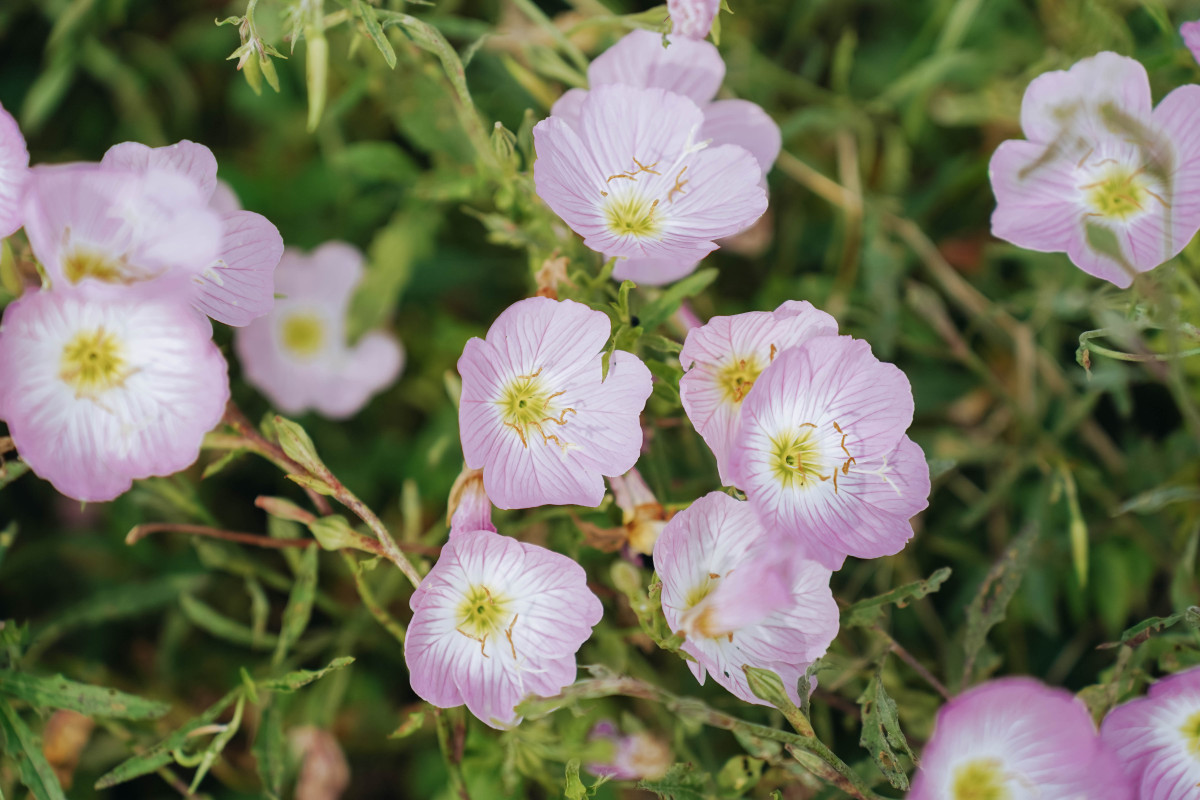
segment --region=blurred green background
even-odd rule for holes
[[[1200,533],[1200,370],[1170,353],[1195,345],[1200,243],[1124,292],[1082,274],[1062,254],[1033,254],[989,238],[988,158],[1000,140],[1019,137],[1019,100],[1029,79],[1105,49],[1137,57],[1149,69],[1156,99],[1200,74],[1178,36],[1179,23],[1200,17],[1200,2],[732,0],[720,19],[720,49],[729,67],[723,92],[760,103],[782,126],[785,153],[769,177],[771,206],[763,226],[708,259],[717,277],[687,302],[702,319],[807,298],[908,373],[917,402],[912,436],[927,452],[934,492],[911,544],[899,557],[849,564],[833,578],[836,597],[848,604],[951,567],[952,574],[931,597],[890,612],[880,628],[844,630],[824,663],[811,711],[818,734],[884,796],[897,797],[860,745],[860,695],[878,671],[914,751],[928,737],[940,696],[891,643],[953,690],[993,674],[1031,674],[1081,692],[1099,713],[1155,675],[1200,662],[1190,616],[1136,646],[1096,649],[1143,619],[1182,612],[1197,601],[1196,549]],[[245,13],[245,4],[192,0],[0,0],[0,103],[20,120],[34,163],[97,159],[120,140],[162,145],[186,138],[208,145],[245,206],[272,219],[289,245],[305,249],[340,238],[369,253],[369,276],[354,306],[354,332],[385,324],[403,340],[409,358],[403,378],[349,422],[301,419],[331,469],[410,544],[438,545],[445,537],[445,501],[461,463],[455,407],[446,387],[464,343],[511,303],[534,292],[532,273],[559,246],[576,273],[599,274],[600,258],[557,232],[531,195],[526,132],[577,74],[573,49],[594,57],[633,25],[660,25],[665,9],[620,1],[377,3],[380,12],[410,13],[444,34],[465,63],[474,110],[458,107],[441,63],[401,24],[384,28],[396,60],[391,68],[350,2],[327,2],[328,95],[319,124],[309,133],[305,41],[290,49],[288,12],[314,3],[259,2],[258,32],[288,58],[275,60],[281,90],[255,93],[227,58],[239,44],[237,26],[213,21]],[[192,522],[245,532],[305,535],[253,506],[258,495],[304,496],[271,465],[248,454],[201,481],[208,454],[187,474],[142,482],[117,502],[80,508],[31,475],[0,477],[0,529],[15,522],[18,535],[0,563],[0,618],[28,625],[20,668],[117,688],[171,704],[159,723],[100,723],[86,745],[68,796],[164,797],[178,792],[153,775],[100,792],[90,787],[107,770],[186,722],[243,680],[354,655],[356,663],[271,703],[271,720],[255,706],[199,788],[212,797],[258,797],[262,791],[252,740],[270,724],[285,738],[307,724],[332,731],[350,764],[349,798],[453,796],[431,714],[400,739],[387,736],[422,706],[409,688],[401,647],[361,604],[351,557],[321,552],[316,606],[306,632],[281,666],[270,658],[299,557],[164,533],[126,547],[123,536],[142,521]],[[601,717],[646,727],[699,769],[707,796],[844,797],[762,758],[746,767],[755,780],[732,778],[743,750],[734,734],[684,722],[658,704],[629,700],[590,701],[501,735],[467,719],[460,763],[472,797],[561,796],[566,762],[587,757],[586,732]],[[753,721],[781,725],[780,713],[739,703],[715,683],[699,688],[678,657],[652,648],[608,571],[616,556],[587,547],[569,509],[496,512],[500,531],[552,546],[585,564],[607,615],[580,656]],[[715,464],[664,381],[647,407],[647,448],[639,468],[662,502],[677,508],[718,487]],[[518,134],[518,162],[487,165],[461,123],[465,113]],[[409,616],[403,583],[384,566],[359,576],[399,621]],[[256,421],[270,408],[241,378],[225,328],[216,337],[230,359],[234,399]],[[981,641],[979,619],[1008,588],[1016,592],[964,678],[965,651]],[[1168,358],[1127,362],[1092,351],[1090,373],[1075,361],[1081,332],[1115,351]],[[648,339],[633,344],[661,378],[679,368]],[[634,289],[632,313],[673,302],[668,290]],[[598,282],[574,295],[605,308],[617,286]],[[0,770],[5,796],[21,797],[11,759]],[[578,511],[592,524],[618,525],[618,510]],[[1013,563],[980,595],[992,565],[1016,552]],[[538,23],[538,7],[569,40],[569,48]],[[18,706],[35,731],[47,714]],[[655,332],[681,342],[683,330],[667,322]],[[596,796],[615,797],[634,791],[608,784]],[[214,625],[209,614],[240,626],[238,633]]]

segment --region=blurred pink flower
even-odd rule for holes
[[[612,330],[608,316],[575,301],[533,297],[518,302],[506,309],[491,326],[485,339],[474,338],[468,341],[458,362],[462,391],[459,418],[461,440],[467,466],[483,470],[486,492],[498,509],[527,508],[545,504],[598,506],[604,497],[603,476],[623,475],[637,462],[643,437],[638,418],[651,391],[651,373],[635,355],[618,350],[612,354],[607,377],[602,381],[602,351]]]
[[[1013,677],[994,680],[964,692],[939,709],[933,735],[925,748],[907,800],[944,800],[948,798],[989,798],[1083,800],[1132,800],[1135,795],[1108,748],[1102,744],[1085,705],[1065,690],[1050,688],[1031,678]]]
[[[363,256],[355,247],[341,242],[327,242],[307,255],[288,247],[275,274],[275,287],[281,296],[270,313],[236,332],[235,349],[244,369],[247,381],[264,393],[276,408],[290,415],[312,410],[330,419],[346,419],[359,411],[374,395],[391,385],[398,377],[404,364],[404,351],[395,337],[383,331],[368,332],[353,346],[347,345],[346,320],[352,293],[363,277]]]
[[[1127,288],[1136,273],[1145,272],[1176,256],[1200,228],[1200,86],[1190,85],[1175,89],[1153,110],[1149,81],[1144,67],[1138,61],[1106,51],[1076,63],[1070,70],[1045,73],[1031,82],[1022,101],[1021,122],[1028,141],[1013,140],[1002,143],[992,157],[989,170],[997,206],[992,218],[992,234],[1022,247],[1041,252],[1066,252],[1074,264],[1089,274]]]
[[[464,533],[482,530],[497,531],[492,519],[493,507],[485,491],[482,471],[464,467],[451,489],[448,504],[448,513],[449,539]]]
[[[1181,25],[1180,32],[1185,44],[1189,49],[1196,60],[1200,63],[1200,21],[1194,21],[1185,23]]]
[[[1114,709],[1104,718],[1101,728],[1102,739],[1116,753],[1116,759],[1139,791],[1128,796],[1137,800],[1188,800],[1195,799],[1200,778],[1200,667],[1195,667],[1159,681],[1150,688],[1148,696],[1132,700]]]
[[[921,449],[904,434],[913,417],[913,398],[907,377],[894,365],[878,362],[867,343],[847,336],[819,336],[783,352],[761,373],[742,405],[740,433],[733,446],[729,468],[734,484],[743,489],[767,526],[795,540],[808,556],[833,569],[839,569],[846,555],[869,559],[899,552],[914,533],[908,519],[926,507],[930,489],[929,470]]]
[[[657,539],[665,525],[666,512],[635,467],[623,475],[608,477],[616,505],[622,510],[622,524],[625,534],[625,540],[630,550],[641,555],[650,555]]]
[[[603,86],[622,85],[643,88],[658,88],[686,96],[700,106],[704,119],[697,138],[714,146],[735,145],[747,149],[755,158],[764,176],[759,179],[765,190],[765,175],[772,167],[781,149],[781,134],[777,124],[759,105],[740,99],[714,100],[725,74],[725,65],[714,45],[677,35],[666,37],[671,46],[663,47],[663,36],[644,30],[636,30],[627,35],[593,61],[588,70],[589,84],[593,90]],[[699,261],[695,258],[663,257],[646,258],[635,256],[619,259],[612,276],[618,280],[630,279],[646,285],[660,285],[679,279],[694,271]],[[588,94],[588,90],[572,89],[565,93],[551,108],[551,117],[560,117],[576,130],[580,130],[582,105]]]
[[[555,115],[535,125],[534,134],[538,157],[534,169],[537,194],[593,249],[608,257],[649,259],[673,271],[670,278],[650,282],[664,282],[689,272],[697,261],[718,247],[713,241],[745,230],[767,210],[766,193],[760,184],[763,170],[745,147],[705,141],[703,111],[688,97],[658,88],[644,89],[626,85],[604,85],[592,90],[580,101],[576,123]],[[682,273],[670,265],[684,264]]]
[[[14,118],[0,104],[0,238],[7,237],[22,226],[22,199],[28,178],[29,157],[25,141]]]
[[[198,274],[193,276],[193,304],[205,314],[223,323],[240,327],[269,312],[274,304],[274,272],[285,248],[277,228],[260,214],[240,209],[236,196],[228,186],[216,180],[217,162],[210,150],[202,145],[184,140],[166,147],[152,148],[133,142],[118,144],[109,149],[101,161],[103,167],[144,173],[155,169],[175,172],[192,182],[199,196],[212,212],[219,215],[223,231],[218,255]]]
[[[765,529],[751,506],[720,492],[711,492],[674,516],[667,524],[654,549],[654,565],[662,585],[662,605],[665,618],[673,631],[682,631],[687,638],[681,648],[697,660],[687,664],[702,685],[707,671],[720,684],[747,703],[765,704],[750,691],[742,665],[770,669],[779,674],[792,700],[799,702],[796,688],[808,665],[824,654],[839,629],[839,614],[829,586],[831,572],[815,562],[799,558]]]
[[[672,24],[672,32],[688,39],[701,40],[708,36],[720,7],[720,0],[668,0],[667,5]]]
[[[595,725],[589,733],[588,742],[601,741],[611,742],[613,747],[612,757],[606,761],[588,763],[586,769],[594,775],[619,780],[661,779],[667,772],[673,761],[671,750],[661,739],[643,731],[622,736],[613,722],[605,720]]]
[[[130,488],[133,479],[169,475],[185,468],[197,460],[203,436],[220,422],[229,396],[227,365],[211,338],[210,324],[180,301],[145,288],[113,287],[88,281],[83,285],[28,292],[5,309],[0,337],[0,417],[6,421],[18,452],[36,474],[50,481],[60,493],[82,501],[109,501]]]
[[[730,457],[739,427],[742,404],[761,372],[769,366],[778,354],[817,336],[836,335],[838,327],[835,319],[804,301],[787,301],[773,312],[751,312],[730,316],[714,316],[707,324],[689,331],[680,355],[680,362],[686,372],[680,382],[680,395],[684,409],[695,428],[704,438],[716,457],[721,483],[728,485],[735,483],[730,467]]]
[[[439,559],[409,601],[413,612],[404,646],[412,689],[422,698],[441,709],[466,704],[469,711],[492,728],[505,728],[521,722],[514,708],[526,695],[552,696],[576,679],[576,652],[602,617],[602,604],[587,587],[585,570],[566,556],[489,531],[480,531],[452,538],[443,548]]]

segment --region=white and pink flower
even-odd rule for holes
[[[499,509],[526,508],[547,504],[598,506],[604,497],[604,477],[624,474],[637,462],[643,437],[639,417],[652,388],[649,370],[636,356],[618,349],[610,356],[608,375],[602,379],[602,352],[612,330],[608,316],[574,301],[535,297],[519,301],[504,311],[491,326],[485,339],[471,338],[457,364],[462,380],[459,420],[461,440],[467,467],[483,470],[485,493]]]
[[[1191,52],[1196,61],[1200,63],[1200,20],[1185,23],[1181,25],[1180,32],[1185,44]]]
[[[553,696],[576,679],[576,652],[602,617],[602,604],[587,587],[585,570],[566,556],[483,529],[452,538],[443,548],[439,559],[409,601],[414,613],[403,645],[413,691],[430,703],[443,709],[465,704],[470,712],[491,727],[506,728],[521,722],[514,708],[527,696]]]
[[[761,374],[742,403],[740,430],[732,449],[729,473],[768,527],[790,538],[810,557],[832,569],[839,569],[846,555],[869,559],[899,552],[914,534],[909,519],[927,506],[931,477],[922,451],[905,433],[912,421],[914,405],[910,384],[901,369],[876,359],[867,343],[849,336],[816,336],[779,354]]]
[[[264,393],[278,409],[292,415],[312,410],[332,419],[344,419],[358,412],[374,395],[392,384],[401,373],[405,354],[397,339],[382,330],[369,332],[353,345],[347,343],[346,319],[353,292],[363,277],[363,254],[347,243],[328,242],[307,255],[291,248],[285,251],[275,275],[275,287],[281,296],[270,313],[236,332],[235,348],[244,369],[247,381]]]
[[[686,371],[680,382],[680,395],[684,409],[692,423],[716,456],[720,478],[723,484],[732,485],[734,481],[730,466],[730,457],[739,430],[742,405],[760,375],[780,353],[818,336],[836,335],[838,328],[836,319],[803,301],[788,301],[772,312],[751,312],[730,316],[715,316],[706,324],[689,330],[680,355],[680,363]]]
[[[702,684],[708,674],[737,697],[751,703],[766,704],[751,692],[743,666],[771,669],[779,674],[792,700],[799,703],[796,687],[809,665],[824,654],[839,629],[839,614],[829,586],[831,571],[786,549],[763,525],[751,505],[714,491],[675,515],[665,527],[654,548],[654,565],[662,585],[662,608],[669,626],[687,637],[681,649],[696,658],[687,665]]]
[[[1154,268],[1177,255],[1200,229],[1200,85],[1180,86],[1153,108],[1147,70],[1136,60],[1107,51],[1076,63],[1070,70],[1045,73],[1030,83],[1022,102],[1021,122],[1028,141],[1005,141],[993,155],[989,170],[998,205],[992,217],[992,234],[1029,250],[1066,253],[1080,270],[1126,288],[1137,274]]]
[[[22,226],[22,201],[28,177],[29,156],[25,141],[15,119],[0,105],[0,238],[7,237]]]
[[[720,7],[720,0],[667,0],[668,12],[672,22],[672,32],[688,39],[701,40],[708,36]]]
[[[1101,742],[1086,706],[1067,691],[1046,686],[1031,678],[999,678],[964,692],[939,709],[933,735],[925,748],[907,800],[966,800],[970,798],[1004,798],[1008,800],[1036,800],[1047,797],[1062,800],[1132,800],[1136,796],[1109,749]]]
[[[168,475],[185,468],[197,460],[204,435],[220,422],[230,393],[226,362],[212,341],[209,323],[176,298],[155,293],[152,288],[131,289],[87,282],[27,293],[6,308],[0,330],[0,413],[23,460],[64,495],[83,501],[109,501],[130,488],[133,479]]]
[[[1132,800],[1188,800],[1195,797],[1200,783],[1200,668],[1193,668],[1160,680],[1151,687],[1147,696],[1129,701],[1112,710],[1104,719],[1101,728],[1102,737],[1137,790],[1127,795]]]

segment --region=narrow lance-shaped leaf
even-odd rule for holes
[[[254,649],[268,649],[277,645],[279,639],[274,634],[266,633],[258,635],[249,626],[226,617],[190,594],[185,593],[179,597],[180,608],[190,622],[211,635],[232,643]]]
[[[977,594],[968,607],[964,646],[965,656],[962,685],[970,685],[975,660],[985,643],[989,631],[997,624],[1005,619],[1007,607],[1019,587],[1039,533],[1038,527],[1030,523],[1014,540],[986,577]]]
[[[169,705],[110,689],[77,682],[59,676],[51,677],[41,677],[0,669],[0,693],[23,700],[38,708],[52,708],[72,710],[91,717],[104,717],[134,720],[157,719],[171,710]]]
[[[275,692],[293,692],[323,677],[329,673],[354,663],[355,659],[349,656],[334,658],[325,668],[318,670],[299,670],[287,673],[280,677],[257,682],[257,687],[263,690]]]
[[[313,547],[305,550],[299,561],[300,566],[286,607],[283,614],[282,627],[273,659],[273,664],[279,665],[286,656],[289,649],[300,639],[307,627],[310,619],[315,596],[317,582],[318,550]]]
[[[256,761],[258,773],[263,785],[264,795],[271,800],[276,800],[282,793],[285,753],[282,723],[282,714],[277,703],[271,701],[262,711],[254,742],[251,749]]]

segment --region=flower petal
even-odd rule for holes
[[[666,36],[668,46],[664,47],[664,36],[648,31],[635,29],[593,61],[588,70],[589,83],[592,89],[615,84],[646,88],[659,88],[683,95],[700,104],[710,101],[716,94],[725,76],[725,65],[714,45],[680,36]]]
[[[196,278],[199,291],[194,303],[198,309],[219,322],[238,327],[247,325],[254,319],[270,312],[274,304],[275,283],[274,272],[284,252],[283,241],[276,227],[260,214],[247,211],[237,211],[223,216],[224,232],[219,261]]]

